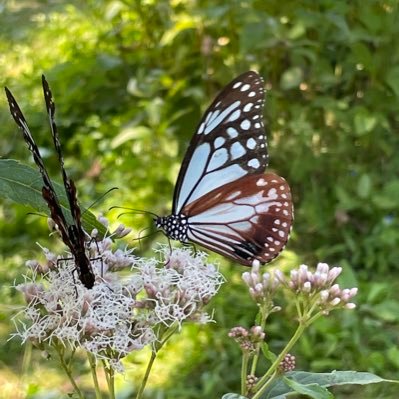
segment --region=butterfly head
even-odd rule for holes
[[[174,214],[164,217],[157,217],[155,220],[155,224],[157,228],[162,229],[169,238],[183,242],[188,242],[187,233],[188,226],[187,223],[187,217],[183,215],[172,215]]]

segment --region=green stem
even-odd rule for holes
[[[158,353],[163,346],[176,331],[178,329],[178,325],[174,325],[166,329],[162,334],[162,338],[158,344],[156,344],[151,354],[151,357],[147,366],[144,377],[136,397],[136,399],[141,399],[145,388],[154,362]]]
[[[301,336],[306,328],[309,324],[308,321],[301,321],[292,337],[285,347],[273,363],[268,370],[257,383],[255,387],[256,394],[254,395],[252,399],[259,399],[263,393],[266,388],[268,384],[269,377],[274,373],[275,373],[280,364],[290,350],[295,344]]]
[[[102,396],[98,381],[96,366],[95,360],[91,354],[89,353],[87,353],[88,358],[90,366],[90,368],[94,384],[95,389],[96,399],[102,399]]]
[[[110,399],[115,399],[115,373],[113,368],[111,367],[107,367],[109,368],[105,368],[105,372],[107,376],[107,380],[109,391]]]
[[[61,366],[67,375],[76,393],[80,399],[84,399],[84,397],[78,386],[73,377],[71,373],[69,368],[65,362],[65,360],[62,351],[56,345],[55,348],[57,353],[58,353],[60,360],[60,362]]]
[[[248,369],[249,353],[245,351],[246,352],[243,352],[242,360],[241,375],[241,395],[245,395],[247,390],[247,386],[246,382],[247,382]]]
[[[256,346],[256,351],[252,361],[250,373],[251,375],[255,375],[256,374],[256,370],[259,359],[260,350],[261,348],[262,342],[259,342]],[[263,332],[265,329],[267,319],[269,315],[268,311],[265,307],[265,309],[261,309],[261,326]]]
[[[279,375],[277,370],[276,370],[265,383],[262,387],[261,389],[263,394],[268,387],[269,387],[276,378]],[[252,397],[252,399],[256,397],[259,394],[257,393],[256,395]]]
[[[136,399],[141,399],[146,385],[148,380],[149,375],[151,371],[152,367],[157,355],[157,351],[156,353],[155,350],[153,350],[151,356],[151,357],[147,366],[147,368],[142,382],[136,397]]]

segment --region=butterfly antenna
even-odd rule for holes
[[[143,236],[141,236],[141,233],[150,228],[147,228],[149,227],[142,229],[139,233],[137,238],[136,238],[131,241],[139,241],[145,238],[147,238],[156,234],[159,231],[155,231],[147,235]]]
[[[124,212],[118,215],[118,218],[123,215],[128,214],[135,214],[133,213],[142,214],[147,214],[153,216],[154,218],[158,218],[159,217],[158,215],[154,213],[149,211],[136,209],[124,207],[114,206],[110,208],[109,209],[109,210],[118,209],[126,210],[130,212]]]
[[[88,211],[95,205],[100,202],[103,198],[111,192],[111,191],[119,189],[118,187],[113,187],[109,189],[98,198],[92,203],[91,203],[89,207],[85,209],[82,213],[82,216]]]

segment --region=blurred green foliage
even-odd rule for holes
[[[310,1],[242,0],[223,1],[191,0],[84,1],[4,0],[0,3],[0,85],[10,87],[25,113],[53,177],[59,176],[41,94],[40,76],[43,72],[51,84],[57,106],[57,117],[68,170],[77,183],[81,202],[87,206],[113,185],[120,188],[95,206],[94,211],[106,211],[111,205],[128,206],[164,214],[170,210],[173,188],[182,156],[204,110],[219,89],[244,70],[255,69],[264,77],[268,88],[266,114],[272,168],[287,179],[293,189],[296,217],[292,238],[278,263],[288,269],[303,261],[311,265],[320,260],[345,267],[342,285],[360,287],[359,309],[320,320],[301,341],[295,351],[299,370],[324,371],[349,369],[375,372],[385,378],[397,378],[399,369],[399,212],[399,13],[397,0]],[[166,350],[155,370],[148,397],[185,399],[214,398],[239,387],[239,351],[226,336],[229,329],[238,324],[249,326],[256,311],[238,277],[243,268],[221,263],[228,280],[214,304],[217,324],[201,328],[191,325]],[[0,350],[2,398],[15,393],[18,382],[22,397],[58,397],[54,387],[61,387],[54,362],[45,363],[33,350],[30,366],[20,344],[6,339],[13,328],[10,319],[21,299],[10,284],[21,281],[24,261],[36,255],[35,241],[53,246],[57,243],[49,238],[44,217],[27,215],[28,210],[3,200],[0,207],[1,292],[0,331],[4,344]],[[9,115],[4,95],[0,98],[1,156],[31,163],[30,156]],[[355,398],[396,398],[398,389],[387,384],[365,388],[340,388],[336,397]],[[280,349],[294,327],[288,307],[285,317],[274,317],[267,333],[271,348]],[[127,398],[135,390],[129,379],[142,374],[145,356],[132,357],[126,382],[120,381],[120,389]],[[125,215],[121,220],[135,229],[134,234],[153,224],[149,216]],[[137,254],[149,253],[152,243],[161,239],[159,235],[142,242]],[[109,215],[116,223],[117,211]]]

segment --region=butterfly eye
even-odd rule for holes
[[[251,265],[254,259],[267,263],[277,256],[284,247],[289,237],[293,216],[291,193],[288,185],[284,179],[274,174],[264,172],[268,162],[268,154],[262,115],[264,103],[264,86],[262,78],[253,70],[241,75],[228,84],[215,99],[205,113],[191,141],[183,161],[178,177],[174,194],[172,215],[157,220],[157,227],[162,228],[169,237],[184,242],[192,241],[245,265]],[[176,224],[170,225],[172,219]]]

